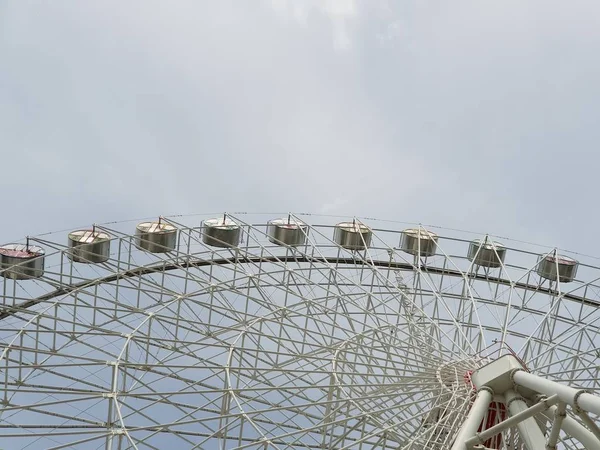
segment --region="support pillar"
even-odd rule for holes
[[[516,424],[519,432],[520,438],[525,444],[528,450],[545,450],[546,446],[546,440],[536,421],[532,416]],[[509,389],[504,393],[505,401],[511,416],[513,416],[529,409],[522,397],[513,390]]]
[[[578,422],[569,416],[567,414],[563,419],[561,425],[561,429],[566,433],[574,438],[587,450],[600,450],[600,441],[587,429]],[[561,413],[556,406],[551,406],[548,410],[542,413],[550,420],[552,420]]]
[[[465,420],[462,425],[460,430],[458,433],[451,450],[466,450],[465,441],[475,435],[482,421],[484,416],[488,409],[493,396],[493,391],[487,387],[483,387],[477,391],[477,395]]]
[[[600,397],[590,394],[580,389],[576,389],[538,376],[521,370],[518,370],[513,373],[513,379],[516,384],[526,387],[537,392],[542,393],[548,396],[558,394],[562,402],[569,404],[576,409],[579,408],[595,414],[600,415]]]

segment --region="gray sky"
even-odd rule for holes
[[[600,1],[506,0],[500,2],[403,0],[327,0],[35,2],[0,1],[0,141],[4,206],[0,242],[11,241],[25,235],[101,222],[159,215],[213,211],[292,211],[388,218],[498,234],[600,255],[595,237],[598,166],[600,73]]]

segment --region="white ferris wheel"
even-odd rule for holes
[[[37,236],[0,247],[2,303],[0,313],[0,448],[9,449],[439,449],[599,449],[600,272],[596,259],[486,235],[375,220],[304,215],[224,214],[170,217],[91,226],[81,230]]]

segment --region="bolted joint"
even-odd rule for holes
[[[517,383],[515,381],[515,374],[520,371],[525,371],[521,368],[516,368],[510,371],[510,380],[513,385],[513,386],[518,387]]]
[[[483,386],[478,389],[480,391],[486,391],[490,393],[493,397],[495,394],[495,393],[493,389],[487,386]]]
[[[573,398],[573,409],[575,413],[579,414],[583,412],[585,411],[579,406],[578,402],[579,398],[582,394],[589,393],[586,389],[581,389],[576,392]]]
[[[506,403],[506,408],[509,409],[511,404],[515,401],[521,401],[525,402],[525,400],[522,396],[518,395],[514,397],[507,402]]]

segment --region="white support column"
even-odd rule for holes
[[[478,429],[478,428],[482,421],[484,416],[488,409],[493,396],[492,390],[486,387],[483,387],[477,391],[477,395],[469,412],[458,433],[451,450],[466,450],[465,442],[470,438],[474,436]]]
[[[528,450],[545,450],[546,440],[536,421],[532,416],[521,421],[516,424],[519,434],[520,439],[524,442]],[[517,394],[514,390],[510,389],[504,393],[505,401],[511,416],[512,416],[522,413],[529,408],[521,396]]]
[[[592,433],[575,420],[567,415],[563,419],[561,425],[561,429],[566,433],[574,438],[587,450],[600,450],[600,443]],[[558,412],[558,408],[556,406],[552,406],[548,410],[542,413],[552,421],[552,415],[556,416]]]
[[[554,410],[554,420],[551,420],[552,424],[551,430],[546,444],[546,450],[556,450],[556,445],[558,441],[559,436],[563,421],[566,416],[566,404],[561,402]]]
[[[476,448],[478,444],[482,444],[489,439],[507,429],[515,426],[519,423],[524,421],[547,409],[559,400],[557,395],[547,399],[543,398],[536,404],[516,414],[512,414],[500,423],[488,429],[476,434],[474,437],[468,439],[466,442],[467,449]]]
[[[580,390],[546,379],[540,377],[522,370],[516,370],[513,375],[513,381],[517,384],[548,396],[558,394],[562,402],[566,403],[575,408],[578,408],[600,415],[600,398]]]

